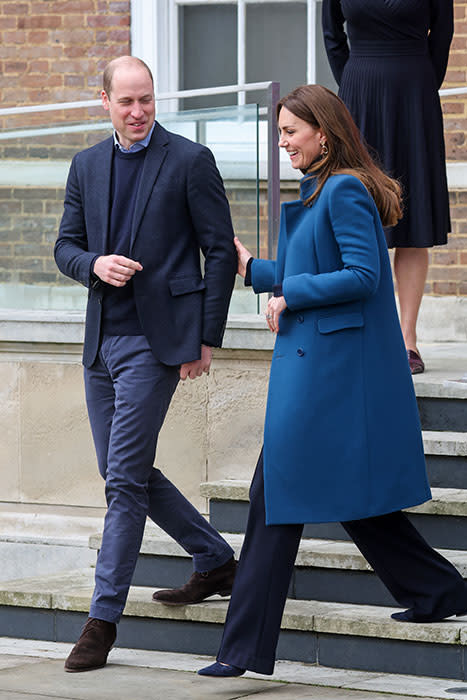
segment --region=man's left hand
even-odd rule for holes
[[[209,371],[212,359],[212,348],[203,344],[201,347],[201,358],[198,360],[182,364],[180,368],[180,379],[184,380],[188,377],[194,379],[200,376],[204,373],[208,373]]]

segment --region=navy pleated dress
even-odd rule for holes
[[[325,45],[332,71],[339,86],[339,95],[348,107],[366,142],[376,153],[385,171],[402,183],[404,216],[396,226],[385,230],[389,247],[428,247],[446,243],[450,224],[442,115],[438,92],[444,78],[453,31],[453,0],[323,0],[323,28]]]

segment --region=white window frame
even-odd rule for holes
[[[301,2],[307,6],[307,57],[306,74],[308,83],[316,83],[316,43],[315,39],[317,11],[315,5],[323,0],[131,0],[131,41],[132,53],[147,62],[153,72],[158,92],[174,92],[180,89],[179,82],[179,38],[178,11],[179,7],[194,5],[237,5],[237,85],[246,84],[246,4],[256,4],[256,5],[273,2],[284,5],[293,2]],[[176,111],[178,107],[176,100],[171,100],[160,106],[159,111]],[[239,91],[237,100],[239,105],[245,104],[245,92]]]

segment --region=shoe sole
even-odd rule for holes
[[[64,667],[65,671],[69,673],[75,673],[84,672],[101,669],[102,668],[106,665],[106,661],[104,663],[98,666],[94,666],[82,668],[75,668],[77,669],[72,668]]]
[[[211,597],[215,595],[219,595],[222,597],[226,597],[231,595],[232,589],[226,590],[215,592],[203,598],[197,600],[193,600],[182,602],[172,602],[161,600],[157,598],[152,598],[153,602],[159,603],[163,604],[167,606],[177,607],[201,603],[207,600]]]

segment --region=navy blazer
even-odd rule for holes
[[[143,331],[156,358],[167,365],[176,365],[199,359],[202,342],[215,346],[221,346],[236,269],[236,258],[230,212],[222,181],[211,152],[205,147],[166,130],[156,122],[144,162],[130,235],[130,257],[142,264],[144,270],[136,273],[133,279],[136,308]],[[99,346],[101,329],[102,299],[106,283],[92,278],[91,271],[96,256],[113,253],[107,249],[109,221],[112,156],[114,145],[112,137],[74,156],[67,181],[63,215],[54,252],[57,265],[63,273],[89,288],[83,358],[83,364],[89,368],[95,361]],[[204,257],[204,275],[201,268],[200,250]]]

